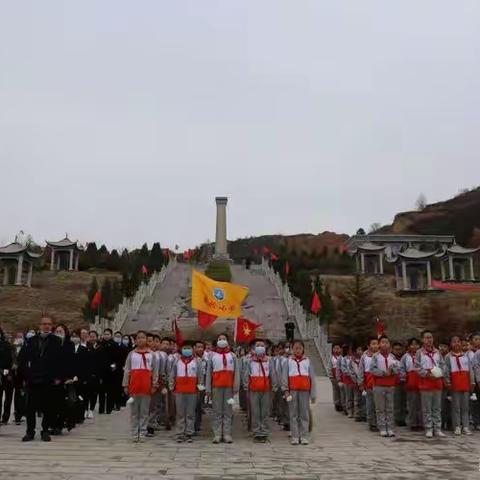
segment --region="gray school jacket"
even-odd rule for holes
[[[125,388],[129,386],[130,374],[132,370],[132,356],[136,353],[133,349],[128,355],[125,363],[123,380],[121,386]],[[150,351],[152,358],[151,362],[152,378],[152,386],[157,386],[159,378],[159,365],[157,357],[154,352]]]
[[[169,373],[168,382],[168,387],[170,391],[175,391],[177,372],[177,366],[180,361],[181,363],[180,357],[173,359]],[[197,385],[203,384],[204,372],[200,359],[195,358],[191,361],[196,363],[196,367],[197,381]]]
[[[235,364],[234,365],[234,381],[233,390],[235,394],[239,391],[241,379],[241,367],[242,367],[241,363],[234,353],[230,352],[232,353]],[[212,391],[212,387],[213,369],[212,359],[213,355],[211,355],[207,363],[206,379],[205,384],[206,389],[206,393],[210,395]]]
[[[243,389],[247,390],[249,389],[250,377],[252,370],[252,365],[254,362],[257,363],[259,362],[252,357],[251,356],[246,363],[245,367],[242,372],[241,385]],[[268,366],[269,376],[273,392],[276,392],[278,389],[278,379],[275,370],[275,359],[267,357],[268,359]]]
[[[280,386],[282,392],[288,392],[290,388],[289,385],[289,364],[290,358],[288,358],[284,368],[282,372],[282,378]],[[310,399],[315,402],[316,398],[316,378],[311,361],[309,361],[308,373],[310,378],[311,385],[310,394]]]

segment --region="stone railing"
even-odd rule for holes
[[[292,294],[287,284],[283,284],[280,275],[274,271],[267,261],[263,258],[261,268],[266,276],[276,289],[278,294],[283,300],[289,316],[294,318],[300,335],[303,340],[313,340],[323,364],[326,370],[329,361],[331,349],[331,345],[328,341],[328,336],[325,327],[319,324],[318,319],[314,316],[305,312],[299,299]]]
[[[90,326],[92,329],[96,330],[100,333],[106,328],[110,328],[114,331],[122,331],[125,324],[128,319],[137,314],[145,298],[151,296],[157,286],[163,283],[170,272],[176,266],[176,259],[172,258],[166,267],[162,267],[161,272],[154,272],[149,278],[147,283],[143,282],[141,284],[132,298],[124,297],[122,302],[119,306],[113,320],[104,319],[100,319]]]

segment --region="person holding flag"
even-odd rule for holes
[[[275,371],[272,359],[266,355],[266,342],[262,339],[256,339],[252,355],[247,359],[243,375],[242,382],[244,389],[249,391],[250,401],[250,413],[252,421],[252,429],[254,436],[254,441],[260,443],[264,443],[268,440],[269,430],[268,420],[270,415],[272,402],[272,391],[275,393],[278,387],[274,373]]]
[[[216,350],[213,351],[207,364],[206,387],[206,394],[212,398],[213,418],[212,426],[213,434],[213,443],[217,444],[223,441],[228,444],[233,442],[231,431],[233,413],[234,395],[238,393],[240,382],[240,371],[238,362],[235,354],[230,351],[227,334],[220,334],[216,342]]]

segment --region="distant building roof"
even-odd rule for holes
[[[380,252],[384,250],[385,250],[386,246],[384,245],[375,244],[371,242],[363,242],[365,243],[358,244],[355,249],[349,251],[353,254],[358,252],[356,251],[371,252]]]
[[[480,247],[474,248],[466,248],[459,245],[455,244],[441,252],[437,254],[437,257],[441,258],[443,257],[447,257],[449,254],[454,255],[470,255],[480,251]]]
[[[354,248],[360,244],[367,242],[371,242],[385,245],[401,243],[421,243],[426,244],[430,243],[432,244],[436,243],[452,245],[455,243],[455,235],[429,235],[407,234],[357,234],[350,237],[346,243],[347,248]]]
[[[77,241],[73,241],[71,240],[66,236],[65,238],[59,241],[46,241],[47,245],[57,248],[67,248],[74,247],[77,249],[79,248],[77,244]]]
[[[6,257],[14,258],[19,256],[23,254],[32,259],[40,258],[43,255],[40,253],[36,253],[28,251],[28,247],[16,242],[10,244],[0,248],[0,258],[8,258]]]
[[[410,247],[402,252],[397,252],[396,256],[386,259],[390,262],[394,263],[400,260],[426,260],[431,258],[435,256],[437,252],[435,251],[426,252],[413,247]]]

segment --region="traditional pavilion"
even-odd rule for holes
[[[42,254],[29,251],[28,247],[16,242],[0,248],[0,261],[3,267],[3,285],[5,286],[13,283],[15,285],[20,286],[24,285],[31,287],[33,271],[33,264],[35,260],[42,256]]]
[[[398,252],[396,256],[387,258],[387,261],[394,264],[395,268],[395,275],[397,290],[402,291],[417,291],[432,290],[431,260],[435,258],[436,251],[421,251],[413,247],[411,247],[402,252]]]
[[[64,239],[56,242],[48,241],[46,242],[51,252],[50,270],[58,270],[63,269],[72,271],[73,270],[78,271],[80,253],[82,250],[78,245],[78,241],[73,241],[68,238],[68,234]]]
[[[476,281],[474,262],[474,254],[480,251],[480,248],[465,248],[456,244],[447,248],[436,256],[440,261],[442,281],[454,281],[463,282],[468,281],[472,282]],[[446,273],[448,270],[448,279]]]
[[[384,275],[384,261],[394,265],[397,289],[401,291],[423,291],[432,290],[432,261],[440,261],[442,281],[472,282],[477,280],[475,273],[475,254],[480,253],[480,248],[465,248],[456,244],[454,235],[436,235],[358,234],[351,237],[346,244],[348,251],[355,259],[357,273],[364,275]]]

